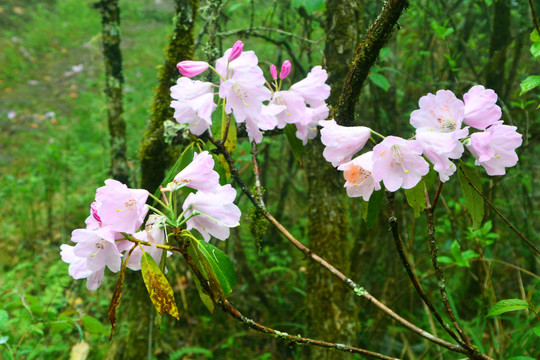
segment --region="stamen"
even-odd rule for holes
[[[241,99],[245,106],[249,106],[249,103],[246,102],[247,96],[248,96],[247,91],[236,84],[234,84],[233,87],[234,90],[236,95]]]
[[[407,174],[410,172],[404,167],[403,162],[403,157],[401,153],[399,145],[394,145],[391,147],[392,153],[392,159],[394,163],[401,166],[405,174]]]
[[[353,186],[360,186],[371,176],[371,172],[366,170],[360,166],[354,164],[350,164],[344,172],[344,177],[346,181],[353,184]]]

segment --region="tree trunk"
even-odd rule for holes
[[[175,27],[166,50],[166,59],[164,65],[160,68],[158,78],[159,82],[155,92],[151,122],[145,134],[145,138],[140,149],[141,159],[142,187],[152,192],[160,185],[165,175],[166,170],[174,159],[174,151],[164,142],[163,129],[164,121],[173,117],[173,111],[170,107],[170,88],[179,76],[175,65],[180,61],[193,58],[193,28],[198,6],[198,0],[176,0],[176,10]],[[148,358],[152,359],[153,327],[152,320],[155,313],[142,278],[138,272],[126,271],[124,283],[124,296],[118,310],[120,318],[119,322],[127,323],[127,336],[122,338],[116,335],[107,356],[109,360],[124,360]]]
[[[179,76],[176,64],[181,61],[192,59],[194,43],[193,30],[198,7],[198,0],[176,0],[176,8],[175,27],[166,50],[166,56],[165,63],[160,67],[158,78],[159,83],[156,89],[152,110],[151,121],[140,149],[141,159],[141,171],[142,175],[141,186],[151,192],[155,191],[164,179],[166,170],[174,160],[176,153],[164,142],[164,121],[173,118],[174,111],[170,106],[171,100],[170,89],[175,83]]]
[[[322,157],[323,147],[318,137],[308,144],[305,164],[308,180],[308,235],[310,248],[345,273],[349,273],[351,243],[348,238],[348,221],[341,175]],[[307,275],[307,322],[309,335],[315,338],[338,343],[354,343],[356,322],[352,304],[353,295],[344,285],[315,263],[309,263]],[[327,62],[326,67],[329,74],[328,82],[333,91],[328,101],[331,106],[336,104],[340,94],[336,89],[340,89],[348,73],[348,64],[354,53],[357,40],[360,4],[346,0],[328,0],[327,5],[326,25],[327,37],[325,53]],[[344,359],[344,354],[340,352],[332,352],[325,349],[311,347],[310,355],[306,353],[308,359]]]
[[[105,70],[106,74],[106,82],[105,93],[107,97],[107,110],[110,139],[111,153],[111,176],[115,179],[129,186],[129,171],[126,156],[126,123],[122,116],[123,110],[122,100],[123,94],[122,57],[120,47],[120,11],[118,5],[118,0],[103,0],[94,4],[95,8],[102,14],[102,38]]]

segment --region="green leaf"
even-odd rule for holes
[[[499,315],[507,312],[521,310],[526,309],[530,306],[526,301],[519,299],[505,299],[507,300],[502,300],[489,309],[488,313],[485,317]]]
[[[225,295],[229,295],[231,292],[236,282],[236,278],[233,265],[227,255],[216,247],[211,244],[204,241],[198,241],[197,245],[200,252],[210,264]]]
[[[533,328],[533,331],[537,337],[540,337],[540,327],[537,327]]]
[[[177,350],[173,351],[169,356],[169,360],[175,360],[182,359],[186,355],[194,355],[199,354],[203,355],[208,358],[212,358],[213,357],[213,353],[209,349],[198,347],[184,347],[184,348]]]
[[[208,279],[208,275],[206,271],[207,266],[202,266],[201,259],[202,255],[197,249],[198,247],[194,245],[187,247],[188,254],[192,259],[196,268],[201,272],[202,276],[206,279]],[[195,276],[194,279],[200,298],[203,303],[212,314],[215,306],[212,298],[205,290],[202,286],[197,276]],[[217,282],[217,278],[215,281]]]
[[[9,339],[9,336],[0,336],[0,345],[7,343]]]
[[[371,229],[377,219],[383,204],[385,192],[382,188],[381,190],[374,192],[371,196],[368,203],[364,202],[364,208],[367,207],[367,211],[363,211],[363,218],[365,222],[368,229]]]
[[[426,207],[426,198],[424,188],[424,184],[421,180],[414,188],[410,189],[405,189],[405,193],[408,204],[413,208],[415,217],[419,217],[422,212]]]
[[[535,58],[539,56],[540,56],[540,42],[535,42],[530,48],[530,52]]]
[[[437,258],[440,263],[449,264],[453,264],[455,262],[454,259],[451,258],[447,256],[439,256]]]
[[[296,160],[302,168],[303,166],[302,159],[302,155],[306,152],[303,144],[301,140],[296,137],[296,127],[291,124],[287,124],[284,130],[285,135],[286,135],[289,146]]]
[[[105,326],[98,320],[93,317],[89,316],[84,316],[81,320],[83,324],[84,329],[90,333],[90,334],[101,335],[107,335],[108,332]]]
[[[540,41],[540,37],[537,30],[535,29],[531,32],[530,36],[530,40],[534,42],[536,42]]]
[[[5,325],[9,318],[8,312],[4,310],[0,310],[0,329]]]
[[[539,86],[540,84],[540,76],[538,75],[531,75],[521,82],[520,85],[521,89],[520,96],[529,91]]]
[[[370,73],[369,78],[374,84],[382,89],[386,92],[389,90],[390,84],[388,80],[385,76],[380,73]]]
[[[473,186],[480,191],[482,191],[482,184],[479,176],[476,170],[467,166],[462,162],[460,163],[458,173],[458,177],[463,193],[465,201],[465,205],[473,221],[473,230],[477,230],[481,227],[484,214],[484,199],[474,190]]]
[[[535,359],[530,357],[522,356],[515,356],[517,357],[513,357],[506,360],[537,360]]]
[[[160,315],[167,313],[179,320],[179,312],[174,297],[173,291],[165,276],[151,255],[144,251],[141,260],[141,270],[143,278],[145,284],[153,304]]]

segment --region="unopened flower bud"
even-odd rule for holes
[[[270,67],[270,71],[271,75],[274,80],[277,80],[277,69],[275,65],[273,63]]]
[[[291,64],[289,60],[285,60],[281,68],[280,75],[280,79],[284,79],[290,74],[291,70]]]
[[[190,78],[198,75],[207,70],[209,66],[209,64],[205,62],[201,61],[183,61],[177,64],[177,69],[179,70],[180,74],[186,77]]]
[[[229,56],[228,61],[230,62],[238,58],[242,53],[243,49],[243,45],[242,41],[238,40],[239,41],[236,41],[232,48],[231,52]]]

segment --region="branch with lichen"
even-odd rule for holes
[[[397,314],[377,299],[362,287],[349,278],[325,260],[313,252],[299,241],[281,224],[268,212],[267,208],[260,203],[257,198],[246,185],[241,177],[232,157],[224,145],[210,135],[206,135],[210,141],[216,147],[218,152],[223,155],[229,166],[231,174],[240,188],[253,204],[274,227],[293,245],[305,255],[305,257],[317,263],[335,276],[354,292],[358,296],[363,297],[369,301],[375,306],[399,323],[408,329],[432,342],[456,352],[466,354],[468,351],[461,346],[451,343],[437,337],[411,323]]]
[[[300,335],[292,335],[263,325],[258,323],[253,320],[246,317],[237,310],[223,295],[218,299],[216,299],[205,278],[195,264],[193,260],[188,253],[187,248],[191,244],[187,241],[180,242],[184,243],[177,249],[184,257],[186,261],[199,281],[204,290],[212,299],[214,303],[221,307],[224,311],[243,324],[256,331],[298,344],[306,345],[310,345],[339,350],[345,352],[360,354],[372,359],[394,360],[398,359],[378,353],[355,347],[342,344],[334,343],[303,337]]]

